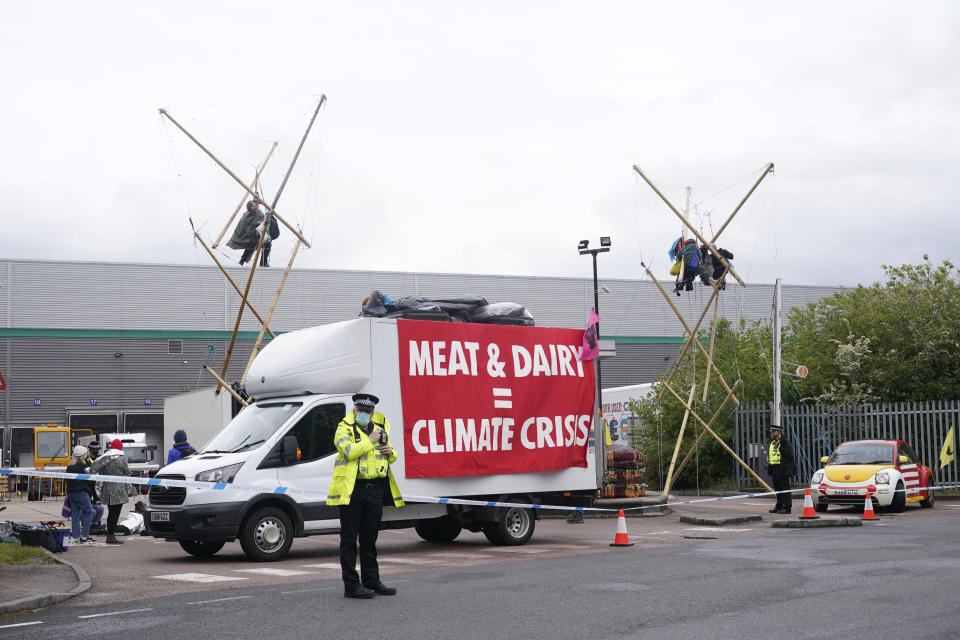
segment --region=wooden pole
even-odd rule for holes
[[[717,322],[718,318],[719,300],[716,300],[714,304],[714,313],[713,324],[711,330],[711,334],[709,355],[702,398],[704,405],[707,401],[708,389],[711,376],[710,373],[710,367],[713,363],[713,356],[715,351]]]
[[[227,389],[230,394],[235,398],[245,407],[249,406],[249,402],[245,400],[234,391],[231,386],[224,381],[215,371],[211,369],[208,365],[204,364],[203,367],[208,373],[218,381],[218,387],[222,386]]]
[[[675,477],[678,477],[696,451],[697,447],[701,444],[702,440],[709,434],[705,429],[699,435],[686,455],[683,460],[677,468],[675,472]],[[728,394],[723,402],[715,413],[710,422],[711,427],[722,412],[732,395]]]
[[[772,492],[774,490],[762,480],[722,439],[713,431],[709,425],[705,422],[694,412],[690,408],[674,390],[664,382],[664,384],[668,390],[681,404],[686,409],[690,411],[693,416],[719,444],[767,490]],[[738,380],[734,385],[734,389],[727,393],[732,398],[732,392],[741,384],[742,380]]]
[[[219,166],[225,171],[239,184],[244,188],[251,197],[268,209],[267,213],[271,213],[295,235],[309,248],[311,245],[294,226],[289,223],[274,210],[272,206],[267,203],[241,179],[222,162],[197,139],[164,109],[160,109],[160,113],[166,117],[209,156]]]
[[[276,337],[273,331],[269,328],[261,315],[251,303],[243,297],[243,294],[239,287],[232,278],[224,266],[220,262],[210,248],[206,244],[197,232],[193,232],[195,237],[207,252],[232,286],[245,302],[247,306],[270,335],[272,339]]]
[[[692,342],[708,360],[710,368],[714,371],[725,391],[729,393],[731,390],[725,381],[721,373],[712,362],[709,355],[687,323],[680,312],[676,307],[668,294],[649,269],[642,263],[647,273],[660,291],[688,333],[692,338]],[[734,395],[733,401],[739,406],[739,402]]]
[[[720,235],[733,218],[739,211],[745,203],[762,181],[774,168],[774,163],[769,163],[765,168],[763,172],[737,206],[717,231],[712,239],[711,244],[716,242]]]
[[[683,281],[685,277],[685,262],[682,258],[682,251],[685,241],[685,227],[681,226],[681,251],[680,270],[677,290],[679,290],[679,282]],[[685,216],[689,217],[689,209],[691,193],[691,187],[686,187],[686,197]]]
[[[689,418],[689,411],[685,411],[669,467],[664,486],[663,495],[669,494],[669,488],[672,486],[673,472],[685,431],[686,426]],[[690,393],[688,399],[688,404],[691,404],[694,396],[696,385],[695,379],[691,386]]]
[[[687,340],[679,352],[678,356],[669,374],[666,378],[667,382],[672,381],[672,378],[678,369],[687,350],[692,342],[692,338],[688,336]],[[694,326],[692,336],[697,332],[713,300],[718,294],[718,287],[715,287],[708,302]],[[661,389],[657,399],[658,403],[662,402],[663,394],[665,390]]]
[[[242,302],[239,307],[235,324],[224,360],[221,377],[225,377],[235,344],[244,309],[248,299],[248,295],[259,260],[264,242],[264,239],[268,231],[267,217],[265,218],[263,228],[255,254],[254,254],[250,270],[245,288],[242,294]],[[214,393],[219,393],[220,386],[219,383]]]
[[[240,381],[241,386],[245,386],[246,379],[253,361],[260,351],[267,323],[272,319],[272,315],[275,309],[289,273],[301,244],[298,239],[292,252],[287,266],[284,272],[273,300],[268,312],[266,323],[262,323],[261,329],[258,336]]]
[[[243,206],[248,197],[247,190],[249,185],[245,185],[245,190],[238,204],[222,230],[216,239],[212,244],[213,249],[217,247],[238,213]],[[273,142],[267,156],[257,168],[254,179],[249,187],[250,189],[254,188],[259,181],[261,173],[270,159],[278,145],[278,142]]]
[[[696,451],[697,448],[708,433],[705,429],[700,433],[681,463],[677,467],[674,473],[674,480],[678,477]],[[732,397],[732,392],[725,397],[725,398],[709,422],[710,426],[717,420]],[[668,493],[665,489],[664,493]]]
[[[734,270],[730,266],[728,261],[686,220],[683,215],[650,180],[636,164],[633,168],[661,198],[700,242],[704,246],[712,253],[718,261],[730,270],[730,272],[743,287],[747,286],[744,282]]]

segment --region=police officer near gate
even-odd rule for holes
[[[785,491],[777,494],[776,506],[769,513],[790,514],[792,505],[792,493],[788,491],[790,487],[790,479],[795,471],[795,461],[793,449],[789,442],[783,439],[783,428],[777,425],[771,425],[770,430],[771,442],[768,449],[768,472],[772,478],[774,491]]]
[[[389,440],[390,426],[383,413],[374,411],[379,399],[371,394],[362,393],[351,396],[355,409],[339,423],[334,439],[337,452],[332,479],[327,498],[327,504],[339,506],[340,522],[340,557],[345,598],[371,598],[375,595],[395,595],[397,590],[382,583],[379,575],[376,546],[384,506],[402,507],[404,503],[390,466],[398,457]],[[355,570],[359,539],[360,574]]]

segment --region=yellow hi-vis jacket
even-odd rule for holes
[[[404,506],[401,493],[389,466],[397,460],[396,450],[388,457],[382,455],[377,449],[378,444],[374,444],[356,423],[354,413],[350,412],[338,425],[334,438],[337,454],[331,483],[327,493],[327,505],[349,505],[357,478],[388,478],[394,507]],[[387,444],[393,448],[389,438],[390,426],[383,413],[373,412],[370,423],[371,428],[382,428],[387,435]]]

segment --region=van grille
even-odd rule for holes
[[[151,506],[156,505],[179,505],[184,502],[186,495],[186,489],[181,487],[151,486],[149,493],[149,501]],[[180,475],[168,475],[166,476],[157,476],[159,479],[184,480],[186,476]]]

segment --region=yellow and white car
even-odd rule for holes
[[[832,454],[821,459],[825,466],[813,474],[810,487],[815,510],[824,513],[831,504],[848,505],[863,505],[868,491],[875,507],[884,507],[896,512],[903,511],[907,502],[919,502],[922,507],[933,507],[934,495],[932,488],[935,484],[931,470],[920,463],[912,447],[904,440],[860,440],[844,442]]]

